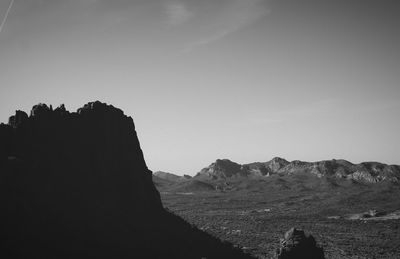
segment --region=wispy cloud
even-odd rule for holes
[[[167,16],[167,24],[172,26],[176,26],[184,23],[190,19],[194,14],[188,10],[186,5],[183,2],[179,1],[170,1],[165,4],[165,12]]]
[[[9,5],[2,21],[0,25],[0,33],[1,33],[6,22],[11,9],[14,2],[14,0],[11,0],[10,4]]]
[[[259,4],[266,1],[260,0],[228,0],[225,4],[221,11],[215,14],[214,13],[215,17],[211,17],[212,25],[211,25],[214,29],[208,34],[204,36],[200,39],[196,41],[191,42],[184,51],[190,51],[197,47],[211,43],[219,40],[241,29],[254,22],[261,17],[265,15],[269,12],[265,5]]]

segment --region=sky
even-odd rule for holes
[[[276,156],[291,160],[314,161],[332,159],[345,159],[355,163],[366,161],[378,161],[391,164],[399,164],[400,130],[400,7],[396,1],[374,0],[134,0],[15,0],[9,10],[10,0],[0,0],[0,122],[7,122],[9,116],[19,109],[29,112],[32,106],[38,103],[52,104],[54,108],[63,103],[71,112],[91,101],[99,100],[117,106],[134,119],[141,146],[148,166],[151,170],[193,175],[217,159],[227,158],[239,163],[269,160]]]

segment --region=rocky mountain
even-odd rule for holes
[[[55,109],[44,104],[35,105],[29,115],[22,111],[18,111],[10,118],[8,124],[0,124],[0,258],[7,258],[250,258],[239,250],[197,229],[163,208],[159,194],[152,181],[152,172],[147,168],[132,119],[115,107],[99,102],[91,102],[74,112],[68,112],[63,105]]]
[[[208,167],[202,169],[195,177],[196,179],[214,180],[230,178],[235,178],[248,176],[249,172],[249,170],[248,170],[241,165],[237,163],[233,162],[228,159],[218,159]]]
[[[217,160],[209,166],[201,170],[195,177],[196,179],[207,180],[218,180],[233,179],[248,178],[267,177],[273,175],[289,175],[303,173],[307,173],[315,175],[319,177],[331,177],[352,180],[359,182],[376,183],[381,181],[400,182],[400,166],[396,165],[391,165],[375,162],[365,162],[358,164],[354,164],[344,160],[330,160],[314,162],[305,162],[297,160],[290,162],[278,157],[276,157],[267,162],[258,162],[240,165],[227,159]]]

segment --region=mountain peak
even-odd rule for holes
[[[196,176],[198,178],[208,178],[216,180],[217,179],[224,179],[233,177],[240,176],[243,174],[242,166],[239,164],[232,161],[228,159],[217,159],[216,161],[209,166],[202,169]]]
[[[273,161],[274,162],[278,162],[289,163],[286,159],[279,157],[275,157],[270,160],[272,162]]]
[[[238,164],[228,159],[217,159],[213,164],[220,166],[238,165]]]

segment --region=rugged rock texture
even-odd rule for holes
[[[222,160],[218,160],[200,171],[195,178],[203,180],[219,180],[245,177],[249,178],[266,177],[274,174],[289,175],[303,173],[309,173],[321,177],[326,176],[336,178],[343,178],[359,182],[374,183],[383,181],[394,182],[400,182],[400,166],[396,165],[390,165],[374,162],[366,162],[359,164],[353,164],[345,160],[331,160],[315,162],[305,162],[297,160],[289,162],[282,158],[274,157],[271,161],[265,162],[259,162],[241,165],[226,159]]]
[[[99,102],[87,104],[76,112],[70,113],[62,106],[55,109],[44,104],[34,106],[29,117],[26,113],[18,111],[10,119],[8,125],[0,124],[0,258],[176,258],[248,258],[243,253],[195,228],[176,216],[163,209],[158,192],[152,182],[152,173],[147,167],[142,154],[132,118],[125,116],[121,110]]]
[[[272,174],[276,173],[283,168],[290,164],[287,160],[286,160],[282,158],[276,157],[271,160],[265,163],[257,162],[245,165],[245,168],[248,168],[250,172],[247,174],[252,175],[250,174],[255,175],[268,176]]]
[[[280,247],[277,251],[276,259],[298,259],[302,258],[306,259],[323,259],[325,258],[323,249],[317,245],[315,240],[312,235],[307,235],[301,230],[297,230],[295,227],[286,232],[282,240],[281,238]]]
[[[227,159],[217,159],[216,162],[212,163],[211,165],[207,167],[202,169],[196,176],[195,178],[204,179],[213,179],[211,180],[224,179],[229,178],[246,176],[248,174],[248,170],[247,168],[243,168],[241,165],[231,161]]]

